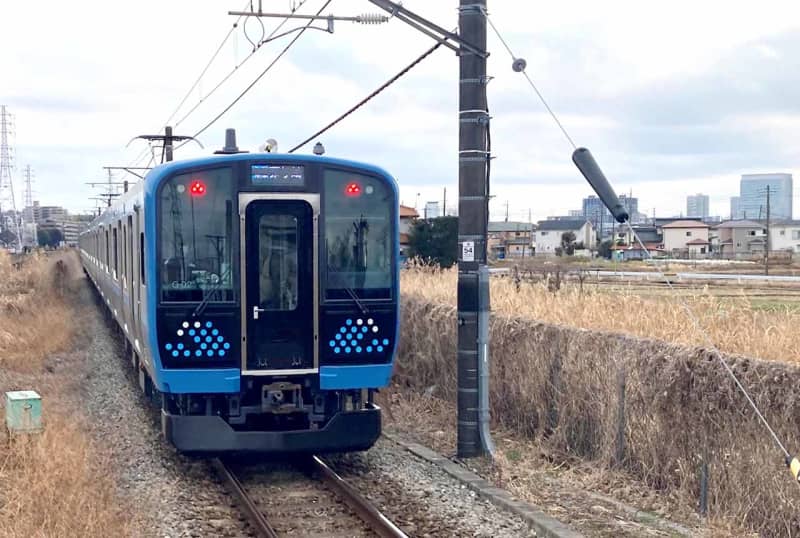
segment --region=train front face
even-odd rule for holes
[[[148,309],[155,385],[164,394],[162,414],[163,433],[179,450],[197,452],[277,452],[366,450],[381,433],[380,409],[372,402],[375,390],[388,385],[398,338],[398,195],[395,181],[380,168],[327,158],[267,154],[219,157],[167,165],[150,181],[148,190],[156,211],[149,220],[150,252],[155,252],[151,281],[158,283]]]

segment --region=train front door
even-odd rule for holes
[[[319,203],[318,196],[290,194],[241,194],[240,213],[244,218],[241,229],[244,244],[242,250],[242,288],[245,292],[242,302],[243,340],[242,374],[254,375],[284,375],[316,372],[318,364],[316,343],[318,322],[317,315],[317,218]]]

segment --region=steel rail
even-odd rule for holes
[[[383,538],[408,538],[406,534],[387,518],[353,487],[340,477],[318,456],[312,456],[309,460],[309,468],[320,475],[324,482],[328,486],[375,532]]]
[[[244,489],[241,483],[235,475],[225,464],[221,459],[216,458],[211,461],[212,465],[227,484],[229,488],[235,495],[241,507],[254,529],[257,535],[262,538],[279,538],[276,532]]]

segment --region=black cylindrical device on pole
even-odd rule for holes
[[[165,129],[164,142],[165,154],[165,158],[166,162],[171,162],[173,159],[173,131],[171,126],[166,126]]]
[[[572,160],[593,188],[600,199],[620,224],[628,221],[630,216],[622,204],[589,150],[585,148],[577,148],[573,153]]]
[[[459,112],[459,208],[458,240],[459,246],[458,266],[457,445],[458,457],[474,457],[482,455],[488,450],[482,432],[488,431],[488,409],[483,409],[481,403],[489,400],[481,396],[481,359],[488,361],[488,321],[489,300],[488,285],[482,288],[480,275],[487,262],[487,238],[489,189],[488,166],[488,134],[489,118],[486,91],[486,55],[472,52],[462,44],[460,51]],[[460,0],[459,25],[461,39],[481,51],[486,50],[486,0]]]

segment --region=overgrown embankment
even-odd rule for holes
[[[76,306],[76,289],[81,285],[80,268],[75,252],[59,252],[47,256],[34,254],[15,260],[0,251],[0,393],[11,390],[33,389],[40,393],[43,403],[44,431],[37,435],[10,438],[4,430],[0,431],[0,533],[3,537],[126,536],[130,534],[130,525],[114,492],[113,478],[107,473],[110,463],[99,446],[94,446],[84,429],[79,382],[90,373],[85,371],[83,358],[68,353],[81,333],[81,314]]]
[[[498,297],[500,307],[495,309],[491,326],[492,371],[491,388],[492,416],[497,424],[546,447],[549,452],[567,460],[575,456],[601,467],[621,469],[658,490],[679,494],[691,502],[699,497],[701,468],[705,462],[709,469],[709,514],[750,528],[764,535],[796,535],[800,530],[800,492],[784,466],[781,455],[715,356],[706,350],[658,340],[543,323],[529,317],[530,307],[518,297]],[[432,279],[429,286],[404,286],[401,354],[396,381],[421,391],[435,386],[436,394],[454,402],[456,395],[456,315],[452,295],[431,299],[431,290],[436,290],[436,275],[427,275]],[[727,354],[727,360],[788,447],[800,447],[797,382],[800,366]],[[751,324],[738,329],[752,336],[761,330]],[[654,325],[658,320],[651,311],[639,314]],[[675,321],[669,317],[662,320],[661,334]],[[519,308],[508,313],[507,305],[517,303]],[[749,314],[733,313],[742,322]],[[543,289],[542,297],[558,296]],[[594,316],[586,311],[575,316]]]

